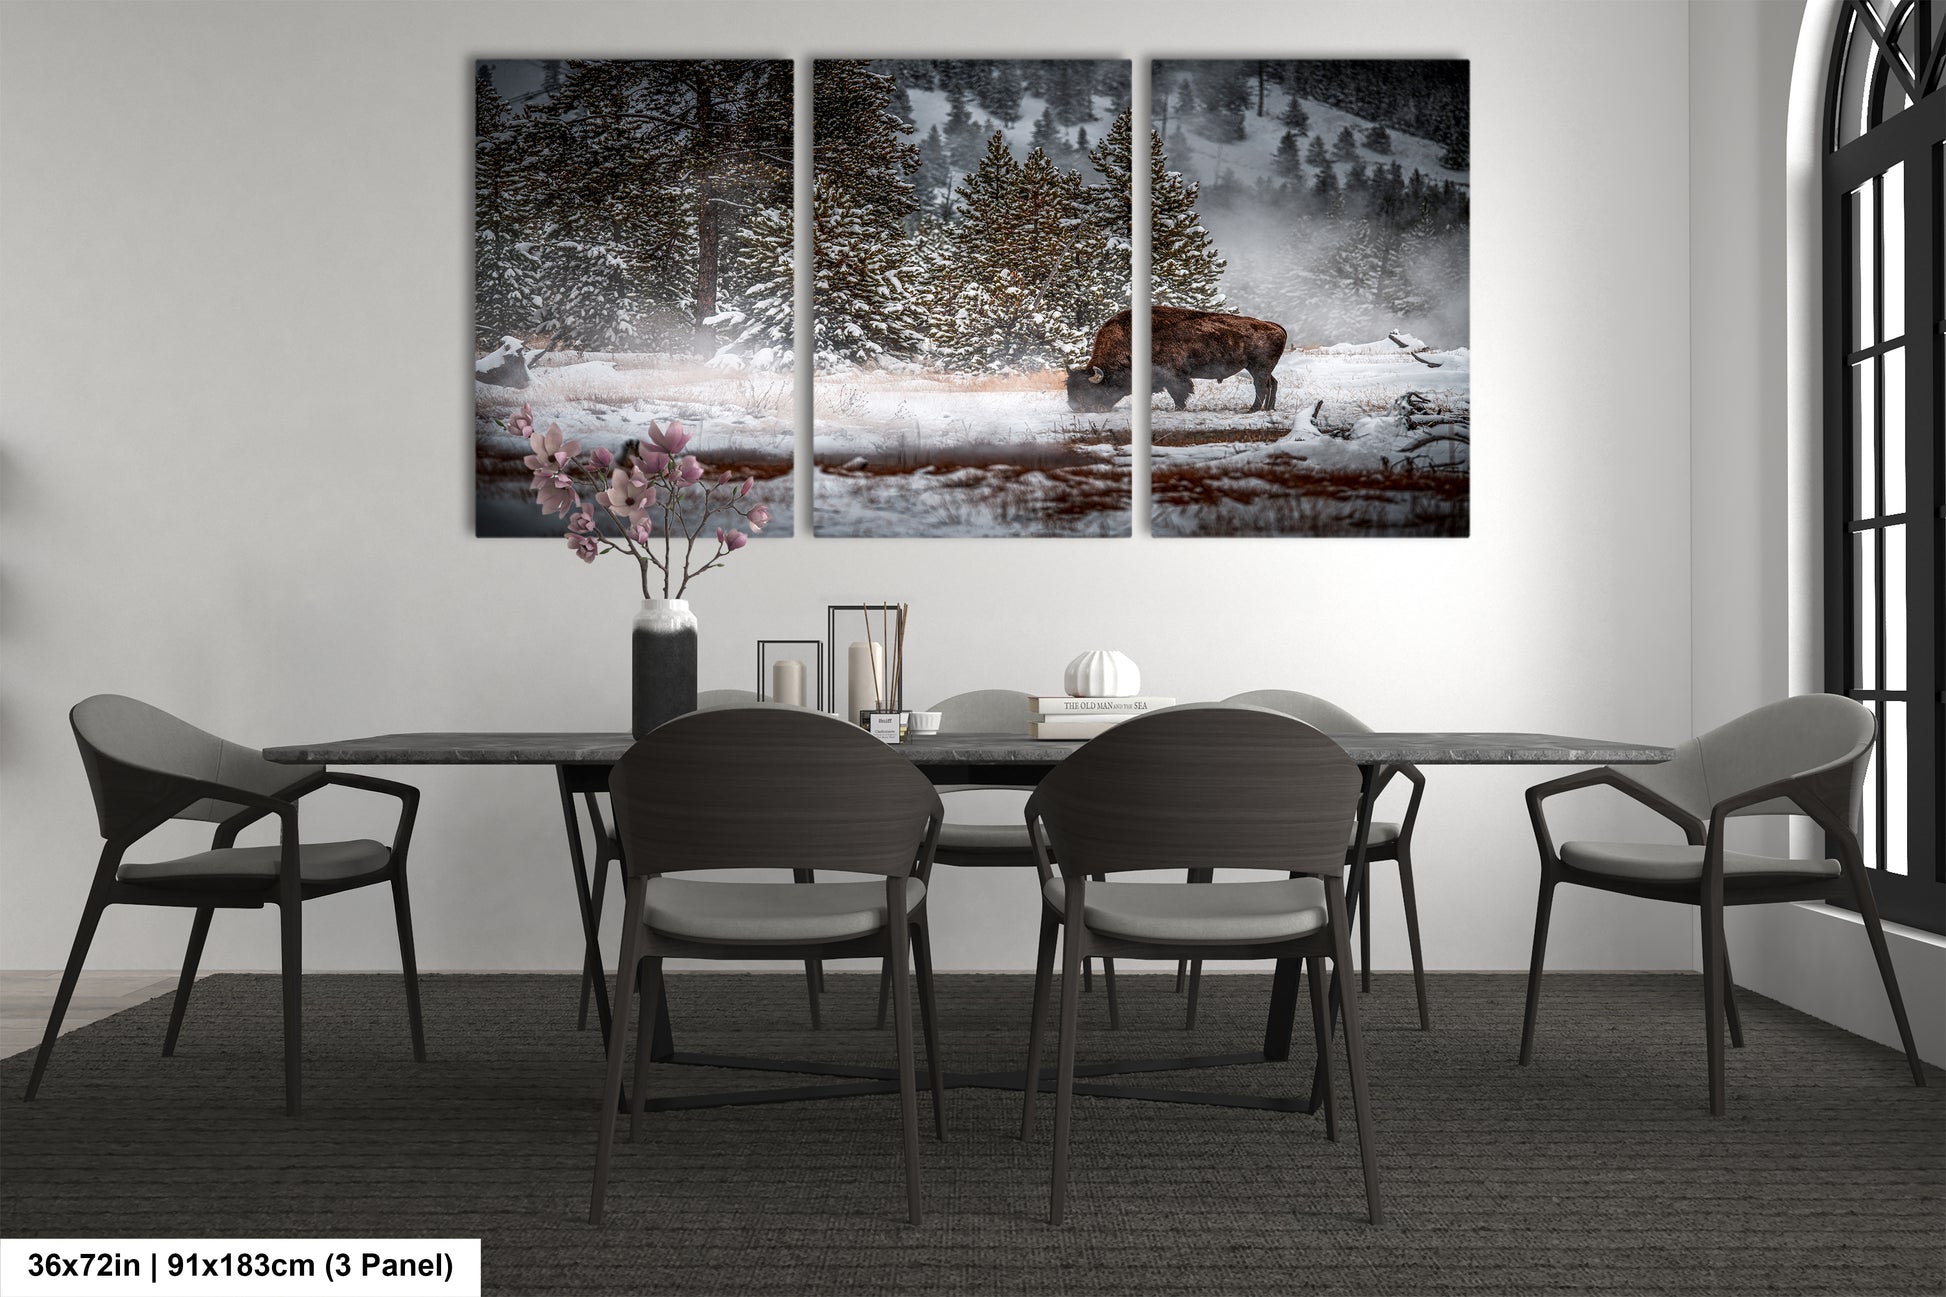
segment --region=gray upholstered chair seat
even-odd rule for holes
[[[939,851],[986,851],[1031,852],[1032,848],[1025,823],[999,824],[979,824],[948,821],[940,829],[937,845]]]
[[[1397,842],[1400,836],[1400,827],[1398,823],[1374,821],[1370,826],[1368,838],[1368,847],[1376,847]],[[1356,829],[1355,825],[1348,845],[1356,846]]]
[[[1571,841],[1558,848],[1561,861],[1571,867],[1608,876],[1651,882],[1679,883],[1700,880],[1705,849],[1701,846],[1639,843],[1581,842]],[[1742,876],[1792,876],[1810,878],[1835,878],[1842,872],[1838,860],[1778,858],[1725,851],[1724,868],[1726,879]]]
[[[241,888],[268,885],[278,879],[282,847],[267,845],[212,850],[172,860],[142,863],[126,862],[116,871],[118,881],[151,886],[188,885],[199,887],[234,885]],[[340,882],[384,870],[390,857],[390,848],[376,840],[358,840],[302,844],[299,849],[300,877],[307,883]]]
[[[704,941],[755,942],[776,944],[836,942],[869,935],[887,926],[885,884],[880,881],[844,883],[776,884],[708,881],[659,875],[648,880],[646,891],[646,918],[649,928],[672,937]],[[925,884],[915,877],[906,880],[907,912],[916,909],[926,896]]]
[[[1325,887],[1318,878],[1308,877],[1257,882],[1203,884],[1090,882],[1085,891],[1086,922],[1093,932],[1135,940],[1188,943],[1274,941],[1298,937],[1324,928],[1327,922]],[[1043,885],[1044,901],[1057,913],[1065,912],[1065,879],[1055,878]]]

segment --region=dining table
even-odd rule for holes
[[[273,763],[370,766],[533,765],[554,768],[568,839],[568,853],[584,941],[584,994],[591,990],[605,1049],[610,1038],[611,1008],[599,933],[601,899],[609,863],[619,863],[620,848],[602,820],[597,797],[607,792],[610,771],[635,740],[623,732],[432,731],[386,734],[267,748],[263,755]],[[1394,767],[1441,765],[1541,766],[1651,764],[1671,759],[1671,748],[1638,743],[1525,732],[1397,731],[1329,734],[1361,770],[1362,787],[1345,891],[1349,908],[1357,906],[1376,794]],[[1092,1078],[1212,1068],[1288,1060],[1303,961],[1277,961],[1261,1047],[1246,1052],[1097,1062],[1076,1067],[1075,1093],[1313,1113],[1323,1101],[1322,1059],[1308,1097],[1225,1094],[1106,1083]],[[1015,734],[969,732],[911,737],[890,745],[939,786],[1031,787],[1086,741],[1037,739]],[[676,1050],[668,1012],[659,1012],[649,1057],[656,1062],[838,1078],[837,1083],[652,1098],[648,1110],[668,1110],[895,1093],[898,1073],[890,1068]],[[948,1069],[945,1086],[1019,1089],[1029,1083],[1022,1070],[955,1072]],[[593,852],[588,851],[576,799],[580,798],[594,824]],[[1037,1082],[1051,1088],[1051,1071]],[[1333,971],[1335,984],[1349,971]]]

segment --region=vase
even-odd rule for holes
[[[645,598],[634,620],[632,640],[632,736],[638,740],[666,721],[695,710],[697,703],[697,621],[686,599]]]

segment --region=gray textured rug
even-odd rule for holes
[[[1728,1118],[1707,1115],[1699,978],[1679,975],[1550,976],[1534,1066],[1516,1068],[1521,978],[1456,974],[1431,978],[1434,1032],[1416,1030],[1409,978],[1380,975],[1364,1001],[1387,1225],[1365,1224],[1356,1142],[1326,1143],[1321,1117],[1079,1098],[1068,1225],[1045,1224],[1051,1102],[1034,1145],[1016,1141],[1019,1095],[972,1089],[948,1093],[949,1144],[925,1143],[927,1225],[905,1226],[895,1097],[653,1115],[642,1143],[619,1148],[604,1229],[585,1224],[602,1065],[595,1035],[573,1031],[576,980],[557,976],[437,976],[423,983],[430,1062],[412,1064],[396,977],[315,975],[306,980],[306,1117],[283,1118],[277,979],[220,975],[201,983],[175,1059],[158,1057],[169,1001],[159,998],[63,1039],[38,1102],[20,1102],[31,1054],[0,1062],[0,1232],[8,1236],[480,1236],[490,1291],[511,1293],[850,1294],[939,1293],[1940,1293],[1946,1286],[1941,1226],[1946,1174],[1946,1083],[1914,1088],[1898,1055],[1746,992],[1746,1049],[1730,1052]],[[891,1034],[871,1031],[875,978],[833,975],[822,1033],[807,1030],[800,978],[679,973],[670,985],[681,1048],[889,1064]],[[1123,977],[1123,1031],[1108,1033],[1101,987],[1083,1003],[1082,1060],[1249,1049],[1260,1038],[1267,978],[1211,977],[1193,1037],[1165,976]],[[957,1071],[1019,1066],[1030,978],[964,975],[940,979],[947,1065]],[[1308,1087],[1310,1050],[1300,1042],[1292,1063],[1188,1074],[1184,1086],[1291,1093]],[[657,1090],[744,1089],[792,1078],[663,1067]]]

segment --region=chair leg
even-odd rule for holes
[[[600,1113],[597,1152],[589,1218],[591,1224],[601,1225],[621,1093],[628,1019],[628,998],[633,992],[641,938],[641,916],[647,878],[642,876],[629,880],[625,907],[622,949],[616,981],[616,1003],[612,1006],[610,1037],[607,1050],[607,1073]]]
[[[922,1199],[920,1173],[916,1078],[914,1063],[913,1018],[908,964],[910,955],[909,925],[899,918],[891,917],[886,930],[892,967],[893,1014],[904,1136],[907,1193],[909,1222],[916,1227],[922,1223]],[[888,916],[898,916],[904,904],[905,879],[888,879]]]
[[[195,914],[162,1051],[164,1058],[173,1055],[214,912],[214,907],[199,907]]]
[[[1350,978],[1344,976],[1350,957],[1350,944],[1342,881],[1333,877],[1327,881],[1327,898],[1335,944],[1340,1005],[1346,1037],[1347,1062],[1351,1080],[1354,1116],[1356,1122],[1368,1204],[1368,1218],[1373,1225],[1383,1224],[1376,1158],[1376,1144],[1370,1108],[1359,1014],[1357,993],[1350,989]]]
[[[391,884],[405,985],[409,1023],[415,1061],[425,1062],[426,1058],[416,956],[407,885],[403,874],[394,876]]]
[[[1338,1124],[1330,1052],[1331,1041],[1334,1031],[1329,1017],[1328,996],[1324,968],[1324,960],[1320,955],[1306,959],[1306,969],[1310,986],[1317,1060],[1316,1072],[1322,1079],[1322,1101],[1325,1114],[1327,1139],[1333,1142],[1338,1141]]]
[[[1050,1205],[1050,1224],[1060,1225],[1063,1220],[1069,1168],[1069,1147],[1073,1100],[1074,1073],[1078,1030],[1079,986],[1085,935],[1071,926],[1063,925],[1068,928],[1063,937],[1063,969],[1061,1011],[1056,1067],[1056,1107],[1053,1166]]]
[[[1847,862],[1847,874],[1852,888],[1854,902],[1863,920],[1915,1086],[1927,1085],[1922,1063],[1917,1052],[1874,898],[1861,864],[1855,860]]]
[[[1110,1030],[1118,1030],[1120,1026],[1115,964],[1113,958],[1103,958],[1102,963],[1104,981],[1108,1006]]]
[[[1020,1136],[1023,1141],[1031,1140],[1036,1102],[1040,1086],[1040,1073],[1045,1022],[1049,1002],[1058,926],[1055,920],[1043,914],[1038,949],[1032,1013],[1025,1075],[1023,1113]]]
[[[1403,841],[1399,845],[1397,859],[1421,1031],[1430,1031],[1430,1022],[1420,935],[1416,906],[1416,897],[1409,849]]]
[[[635,976],[639,984],[640,1000],[632,1089],[630,1093],[630,1111],[629,1142],[636,1142],[641,1117],[645,1110],[648,1071],[657,1016],[663,1000],[662,971],[662,957],[647,957],[638,962]]]
[[[811,1025],[814,1030],[821,1029],[819,994],[825,987],[822,960],[808,958],[804,963]],[[793,881],[797,884],[812,884],[815,880],[814,870],[796,868],[793,872]]]
[[[1724,1031],[1726,1018],[1723,1000],[1724,973],[1723,964],[1724,934],[1720,878],[1713,894],[1706,894],[1702,908],[1702,952],[1706,1009],[1706,1032],[1710,1105],[1712,1116],[1721,1117],[1726,1113],[1726,1093]]]
[[[28,1102],[34,1099],[58,1039],[60,1026],[70,1002],[106,903],[95,894],[91,894],[85,906],[70,954],[30,1076],[24,1097]]]
[[[1190,968],[1186,1001],[1185,1030],[1195,1029],[1199,1000],[1203,961],[1199,958],[1189,961]]]
[[[944,1112],[944,1071],[937,1030],[937,1014],[928,926],[922,922],[912,926],[911,935],[919,995],[919,1008],[935,1117],[936,1136],[942,1143],[948,1138]]]
[[[1372,871],[1371,862],[1368,858],[1360,873],[1358,900],[1358,920],[1360,940],[1359,971],[1361,992],[1369,992],[1371,987],[1371,917],[1370,890]]]
[[[1544,869],[1541,877],[1535,923],[1534,941],[1526,999],[1522,1036],[1518,1061],[1523,1066],[1530,1062],[1537,1017],[1539,995],[1555,881],[1550,873]]]
[[[282,952],[282,980],[285,1052],[285,1079],[287,1115],[293,1117],[301,1115],[301,1053],[302,903],[288,898],[279,903]]]
[[[1092,960],[1084,960],[1082,967],[1082,992],[1088,994],[1093,992]]]
[[[1725,1004],[1731,1048],[1744,1048],[1744,1041],[1738,1008],[1736,1003],[1733,971],[1726,944],[1721,952],[1722,960]]]
[[[1187,976],[1188,960],[1179,959],[1177,963],[1174,993],[1181,994],[1185,991]]]
[[[881,972],[875,1026],[882,1030],[887,1024],[887,1013],[890,999],[892,970],[890,959],[881,961]]]

